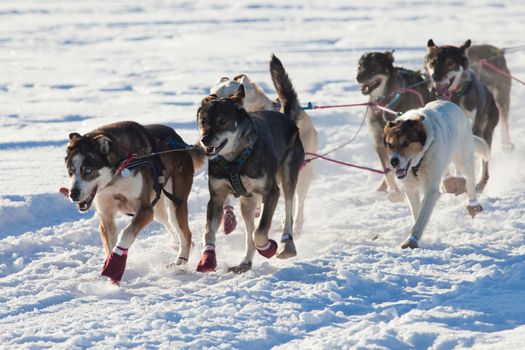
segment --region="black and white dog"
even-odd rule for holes
[[[289,258],[297,255],[292,235],[293,223],[292,214],[293,202],[299,171],[304,162],[304,151],[299,135],[296,123],[302,111],[295,91],[279,59],[273,55],[270,65],[271,76],[282,105],[282,113],[265,110],[249,113],[243,108],[244,88],[242,84],[233,96],[224,98],[211,95],[204,99],[198,111],[197,117],[201,143],[209,160],[209,183],[210,199],[207,207],[203,254],[197,270],[203,272],[214,271],[216,267],[215,245],[217,232],[221,219],[224,200],[230,194],[240,196],[241,211],[246,229],[246,254],[240,265],[234,267],[229,270],[240,274],[251,268],[255,250],[265,257],[270,258],[277,253],[278,258]],[[280,245],[267,237],[280,193],[279,183],[282,187],[285,199],[285,220]],[[254,224],[254,214],[257,202],[257,197],[261,197],[264,204],[263,210],[257,229]]]
[[[474,71],[470,69],[466,53],[472,41],[468,40],[459,47],[447,45],[438,47],[431,38],[427,44],[427,53],[425,59],[425,70],[431,81],[431,86],[437,98],[448,100],[460,106],[468,118],[472,120],[472,130],[475,135],[483,138],[489,146],[491,146],[493,133],[499,119],[499,112],[493,96],[484,84],[480,82]],[[477,186],[477,191],[482,192],[489,178],[488,160],[483,160],[482,165],[482,176]]]
[[[357,81],[361,86],[361,94],[369,96],[371,102],[375,102],[384,105],[388,105],[389,108],[399,112],[403,112],[423,106],[434,98],[425,86],[424,81],[418,72],[395,66],[393,52],[371,52],[363,54],[359,60],[357,71]],[[366,114],[367,125],[374,142],[374,148],[383,167],[387,168],[390,163],[383,144],[383,131],[386,121],[390,117],[380,110],[368,107]],[[387,173],[378,190],[389,192],[388,197],[393,202],[401,201],[403,197],[395,181],[394,173]]]
[[[71,198],[80,211],[87,211],[93,204],[100,219],[100,234],[106,258],[102,273],[115,283],[119,284],[125,269],[127,253],[140,231],[154,219],[161,223],[174,238],[178,237],[180,241],[179,255],[175,265],[185,265],[188,259],[192,242],[192,236],[188,222],[188,211],[187,200],[192,186],[194,170],[204,162],[204,152],[198,150],[164,153],[150,157],[153,152],[161,152],[171,150],[165,141],[171,139],[183,144],[183,139],[171,128],[163,125],[148,125],[144,126],[134,122],[126,121],[103,126],[86,134],[71,133],[65,161],[71,183],[69,189],[64,188],[60,191]],[[132,216],[131,222],[119,233],[114,219],[118,213]],[[123,162],[129,159],[130,154],[144,157],[132,167],[128,163],[127,174],[123,172]]]

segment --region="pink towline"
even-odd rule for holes
[[[368,171],[379,174],[386,174],[392,170],[388,168],[387,168],[383,170],[380,170],[350,163],[341,161],[311,152],[305,152],[305,155],[312,156],[316,157],[305,161],[309,161],[314,159],[319,158],[344,166],[351,167],[363,170]]]

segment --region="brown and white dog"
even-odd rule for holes
[[[151,157],[150,153],[170,150],[165,140],[172,139],[182,143],[183,141],[172,128],[162,125],[148,125],[144,126],[134,122],[126,121],[103,126],[84,135],[71,132],[65,160],[71,182],[69,190],[64,190],[81,211],[86,211],[93,205],[100,219],[100,234],[106,257],[102,274],[118,285],[124,272],[128,250],[141,230],[154,219],[162,224],[174,238],[178,236],[180,240],[178,257],[174,265],[185,265],[189,257],[192,236],[188,223],[188,210],[187,201],[192,185],[195,168],[204,162],[204,153],[197,150],[165,153]],[[131,222],[118,234],[114,218],[118,212],[132,216]],[[121,172],[121,165],[132,154],[143,156],[133,169],[130,162],[129,168]]]
[[[216,95],[219,97],[229,97],[235,94],[241,85],[244,85],[245,95],[243,102],[243,108],[250,113],[262,110],[268,110],[279,111],[281,107],[280,99],[273,101],[269,99],[258,84],[251,81],[246,74],[241,74],[231,79],[225,77],[221,78],[210,90],[210,94]],[[302,169],[298,179],[294,203],[295,208],[294,223],[294,231],[297,235],[302,231],[304,220],[304,205],[309,187],[314,178],[314,171],[312,162],[308,162]],[[299,135],[304,148],[305,152],[317,153],[318,145],[318,139],[317,132],[309,115],[305,111],[301,111],[296,122],[299,129]],[[231,206],[231,195],[225,200],[225,208]],[[226,212],[230,209],[225,209],[225,215],[232,215]],[[227,227],[225,222],[225,233]]]
[[[440,194],[439,190],[441,179],[449,164],[453,163],[466,177],[466,190],[468,198],[468,204],[467,208],[472,218],[483,209],[477,201],[477,196],[475,186],[475,170],[474,153],[480,155],[483,159],[488,160],[490,153],[490,148],[483,139],[473,135],[469,121],[461,109],[455,104],[445,101],[432,101],[422,108],[409,111],[401,116],[397,121],[388,123],[384,128],[385,138],[384,143],[390,159],[392,171],[403,183],[406,196],[408,200],[414,222],[411,232],[406,241],[402,243],[401,248],[416,248]]]
[[[430,78],[432,88],[435,92],[437,98],[449,100],[462,108],[465,114],[472,122],[472,130],[475,135],[483,138],[490,147],[492,143],[493,133],[499,119],[499,112],[493,96],[484,84],[480,82],[474,71],[470,69],[466,53],[472,41],[468,40],[459,47],[447,45],[438,47],[431,38],[427,44],[427,53],[425,59],[425,67],[427,74]],[[489,178],[489,165],[487,159],[482,164],[482,176],[477,186],[477,191],[482,192],[486,185]]]

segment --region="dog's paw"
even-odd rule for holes
[[[443,181],[443,188],[446,193],[449,193],[454,194],[457,196],[461,194],[466,192],[466,179],[462,177],[450,177],[444,180]]]
[[[466,208],[468,212],[471,216],[473,218],[479,213],[483,210],[482,206],[479,204],[475,205],[468,205]]]
[[[293,257],[295,257],[297,254],[296,250],[295,245],[291,236],[288,236],[290,237],[280,241],[279,243],[276,257],[280,259],[287,259]]]
[[[388,185],[385,179],[383,178],[379,185],[376,189],[377,192],[388,192]]]
[[[256,244],[256,248],[260,255],[264,256],[268,259],[272,257],[276,254],[277,248],[277,243],[273,240],[271,239],[270,238],[266,244],[262,246],[257,246]]]
[[[252,262],[250,261],[246,262],[241,262],[239,265],[228,268],[228,272],[232,272],[238,274],[244,273],[248,271],[252,268]]]
[[[507,143],[503,143],[502,146],[502,150],[507,153],[510,153],[514,151],[515,149],[515,145],[511,142]]]
[[[227,235],[234,231],[237,225],[237,223],[235,215],[233,211],[233,207],[229,206],[228,206],[223,209],[223,211],[222,226],[225,234]]]
[[[111,282],[115,284],[119,285],[126,267],[127,255],[128,249],[124,249],[119,247],[115,247],[111,255],[105,260],[101,275],[108,277]]]
[[[170,271],[176,272],[177,273],[181,273],[186,272],[187,268],[187,264],[188,260],[186,258],[180,257],[179,257],[176,262],[173,262],[166,265],[166,268]]]
[[[217,264],[215,250],[207,250],[203,252],[203,253],[197,267],[197,272],[213,272],[216,270]]]
[[[404,201],[405,196],[404,195],[401,191],[397,190],[391,190],[393,191],[389,191],[387,197],[390,202],[394,203],[398,203]]]
[[[414,249],[419,247],[418,244],[418,239],[414,236],[410,235],[401,245],[401,249],[408,249],[406,248]]]

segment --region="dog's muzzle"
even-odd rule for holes
[[[70,195],[72,201],[76,203],[78,209],[82,212],[86,211],[90,208],[99,186],[95,186],[95,187],[88,197],[83,201],[79,201],[74,199],[72,195]],[[70,192],[72,194],[75,189],[72,189]]]
[[[219,146],[212,146],[206,145],[206,141],[205,143],[203,139],[201,139],[201,144],[203,145],[206,155],[209,157],[217,155],[224,147],[227,143],[228,141],[227,139],[222,142]]]

